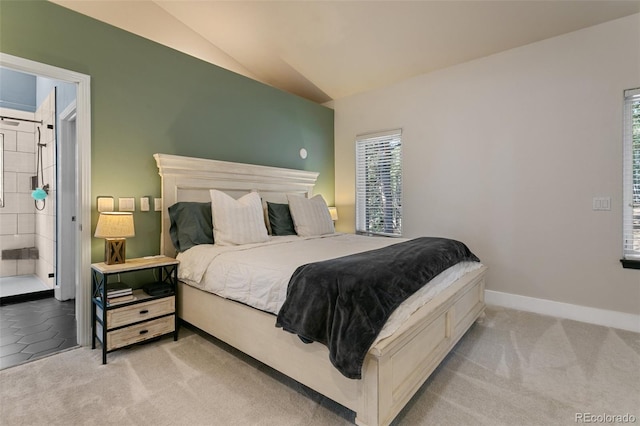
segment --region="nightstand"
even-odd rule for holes
[[[173,333],[175,342],[178,337],[178,319],[175,311],[176,301],[177,276],[179,261],[165,256],[127,259],[125,263],[108,265],[102,262],[92,264],[92,349],[96,349],[96,338],[102,345],[102,363],[106,364],[107,353],[166,334]],[[160,295],[151,296],[141,289],[134,289],[132,300],[115,303],[107,303],[107,288],[115,282],[109,280],[111,276],[145,270],[154,270],[155,281],[146,285],[162,287],[171,289]]]

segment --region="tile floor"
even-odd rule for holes
[[[0,369],[2,369],[73,347],[77,345],[76,335],[75,300],[61,302],[50,296],[50,298],[30,301],[0,306]]]

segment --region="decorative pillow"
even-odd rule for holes
[[[249,193],[236,200],[223,192],[216,190],[210,190],[212,204],[213,230],[215,243],[221,245],[236,245],[263,242],[268,240],[268,236],[263,214],[262,205],[259,194],[256,192]]]
[[[183,252],[196,245],[203,244],[214,244],[212,219],[211,202],[178,202],[168,208],[170,220],[170,235],[174,246],[178,252]]]
[[[289,207],[293,220],[297,234],[303,237],[336,233],[326,202],[321,195],[316,195],[310,199],[300,196],[292,195],[288,195]]]
[[[269,221],[267,200],[262,199],[261,202],[262,202],[262,206],[263,214],[265,225],[267,229],[268,235],[272,235],[272,231],[271,226]]]
[[[296,235],[296,233],[288,204],[271,203],[267,202],[269,224],[271,229],[271,234],[275,236]]]

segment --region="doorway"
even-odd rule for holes
[[[55,278],[55,224],[57,184],[54,180],[56,173],[55,155],[57,144],[56,84],[40,84],[41,78],[0,67],[1,83],[0,133],[4,142],[2,164],[3,181],[0,187],[3,201],[0,213],[2,224],[0,231],[0,303],[46,297],[52,297]],[[10,92],[7,87],[15,88]]]
[[[8,69],[63,82],[74,84],[76,88],[76,105],[69,111],[65,110],[65,118],[61,123],[72,138],[74,146],[61,149],[57,158],[69,167],[64,170],[71,172],[70,194],[61,198],[58,223],[59,230],[65,229],[64,238],[58,238],[65,243],[62,248],[58,247],[60,263],[65,265],[59,270],[71,284],[70,292],[75,301],[75,312],[78,344],[86,346],[90,341],[91,330],[90,325],[90,271],[91,255],[90,238],[91,220],[90,177],[91,165],[90,76],[6,54],[0,52],[0,65]],[[65,288],[57,288],[60,298],[66,297]]]
[[[73,84],[31,75],[0,67],[1,82],[0,113],[0,133],[6,142],[3,147],[3,154],[6,159],[1,165],[3,174],[3,204],[0,208],[0,217],[4,225],[0,228],[0,304],[12,303],[55,296],[60,301],[73,299],[75,295],[75,284],[66,271],[61,278],[60,266],[74,267],[75,261],[74,250],[60,251],[70,243],[59,235],[69,235],[70,229],[60,229],[61,214],[75,218],[75,176],[73,164],[75,160],[75,108],[76,88]],[[62,117],[58,112],[64,107],[66,116]]]

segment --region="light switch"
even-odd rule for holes
[[[150,210],[149,197],[141,197],[140,200],[140,210],[144,212],[146,212]]]
[[[611,210],[611,197],[594,197],[593,200],[592,209],[595,211],[607,211]]]
[[[131,197],[126,197],[128,198],[119,198],[118,202],[119,210],[120,211],[128,211],[132,212],[135,211],[135,199]]]
[[[97,208],[98,212],[113,212],[114,210],[114,198],[109,196],[98,196],[97,199]]]
[[[154,198],[154,211],[162,211],[162,198]]]

